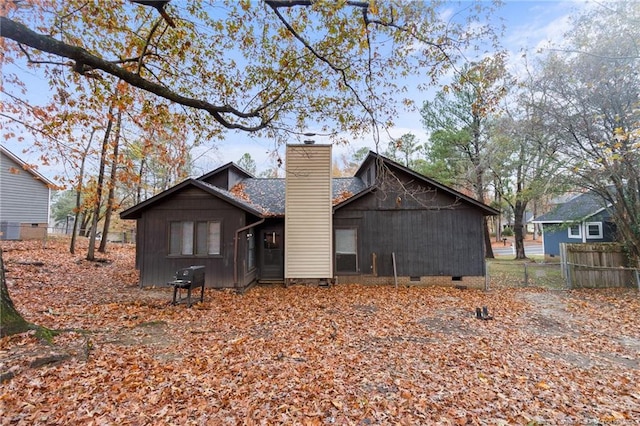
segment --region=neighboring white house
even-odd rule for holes
[[[43,238],[47,235],[47,229],[50,212],[50,189],[54,184],[31,168],[14,154],[0,144],[0,240],[13,240]]]

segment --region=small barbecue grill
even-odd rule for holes
[[[167,284],[173,286],[173,297],[172,304],[175,305],[183,300],[180,293],[182,289],[186,289],[187,293],[186,302],[188,307],[191,307],[191,290],[200,286],[201,290],[200,302],[203,302],[204,298],[205,272],[205,266],[191,266],[187,268],[179,269],[176,273],[173,281],[171,281]]]

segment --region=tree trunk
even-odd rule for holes
[[[485,252],[485,258],[489,258],[491,259],[495,258],[492,247],[492,243],[488,225],[489,218],[485,218],[484,221],[484,228]]]
[[[78,229],[78,226],[81,213],[81,196],[83,184],[84,177],[84,173],[86,161],[93,137],[95,133],[96,129],[92,129],[88,144],[85,149],[84,154],[82,158],[77,187],[76,192],[75,217],[72,236],[70,246],[70,253],[75,254],[75,246]]]
[[[79,189],[76,194],[76,209],[74,219],[73,230],[70,245],[70,253],[75,255],[75,246],[77,238],[79,223],[81,218],[80,209],[80,202],[81,194]]]
[[[476,197],[479,201],[484,203],[485,199],[484,182],[484,172],[480,166],[479,155],[476,155],[474,164],[476,171],[476,181],[475,183]],[[485,258],[491,259],[495,258],[492,247],[492,243],[489,228],[489,218],[485,217],[483,221],[484,232],[485,250]]]
[[[111,166],[109,187],[106,210],[101,242],[98,251],[102,253],[106,253],[106,247],[108,239],[107,237],[109,232],[112,213],[114,205],[118,159],[122,112],[120,110],[118,113],[116,125],[116,131],[114,139],[112,161]]]
[[[25,320],[22,316],[16,309],[10,297],[6,283],[4,266],[2,254],[2,250],[0,247],[0,337],[21,333],[34,329],[34,325]]]
[[[89,239],[89,245],[86,259],[90,261],[95,260],[95,244],[98,222],[100,215],[102,192],[102,187],[104,183],[104,172],[107,153],[108,142],[113,124],[113,117],[112,115],[113,107],[111,107],[108,114],[108,122],[102,145],[101,155],[96,193],[95,207],[91,227]]]
[[[143,179],[144,171],[146,163],[146,159],[143,154],[143,156],[141,159],[140,166],[138,174],[138,179],[136,191],[136,204],[139,204],[142,200],[141,194],[142,192]]]
[[[33,330],[36,332],[36,337],[50,341],[55,335],[59,334],[59,331],[49,329],[32,323],[24,319],[21,314],[17,311],[9,294],[6,281],[2,249],[0,247],[0,338]]]
[[[51,340],[53,336],[57,335],[59,332],[32,323],[24,319],[21,314],[17,311],[9,294],[6,281],[2,249],[0,247],[0,337],[8,336],[25,332],[32,330],[36,330],[36,336],[42,339]]]
[[[526,203],[524,203],[520,200],[517,200],[513,209],[514,215],[514,233],[515,247],[516,259],[528,259],[525,253],[524,242],[524,216],[526,208]]]
[[[79,235],[81,235],[84,237],[88,237],[90,232],[90,223],[92,220],[92,214],[88,210],[84,210],[82,213],[82,219],[80,222],[80,228]]]

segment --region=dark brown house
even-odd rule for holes
[[[288,145],[287,150],[286,179],[255,178],[231,162],[197,179],[189,179],[121,213],[122,219],[137,219],[137,266],[140,271],[141,286],[164,285],[177,269],[194,265],[204,265],[206,269],[206,286],[219,288],[244,288],[255,282],[333,281],[343,283],[381,283],[459,285],[481,287],[484,283],[485,268],[483,223],[486,215],[496,215],[498,211],[371,151],[353,178],[331,178],[331,145]]]

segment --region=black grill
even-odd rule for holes
[[[176,273],[173,281],[169,282],[169,285],[174,287],[172,304],[176,304],[183,300],[180,296],[180,289],[187,289],[187,295],[186,302],[188,307],[191,307],[191,290],[200,286],[201,290],[200,302],[203,302],[204,298],[205,272],[205,266],[189,266],[191,267],[179,269]]]

